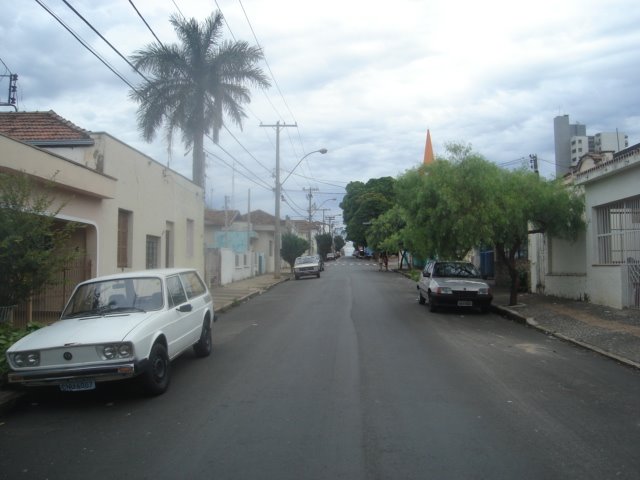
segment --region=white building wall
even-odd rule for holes
[[[587,227],[584,237],[574,244],[553,239],[545,250],[549,257],[548,265],[538,279],[544,286],[544,293],[570,298],[583,299],[598,304],[619,308],[629,306],[629,291],[630,287],[627,267],[623,264],[601,264],[598,249],[596,220],[598,208],[640,195],[640,155],[632,152],[625,157],[609,160],[597,165],[592,165],[586,170],[575,175],[576,184],[584,187],[585,197],[585,216]],[[530,259],[537,257],[540,241],[530,251]],[[532,283],[536,272],[532,264]]]
[[[570,142],[570,149],[571,165],[575,167],[582,156],[589,152],[589,140],[588,136],[572,136]]]
[[[595,152],[605,152],[603,151],[617,152],[628,147],[628,137],[626,134],[619,132],[603,132],[595,135],[594,138],[594,148]]]

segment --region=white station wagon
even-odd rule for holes
[[[100,277],[83,282],[76,287],[59,320],[22,338],[8,349],[7,356],[11,371],[8,375],[9,382],[31,386],[59,385],[63,391],[93,390],[97,382],[117,380],[138,376],[146,392],[155,395],[163,393],[168,387],[170,379],[170,361],[191,347],[199,357],[207,357],[212,349],[212,325],[216,318],[211,295],[202,279],[195,270],[174,268],[133,272]]]

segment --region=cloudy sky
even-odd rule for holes
[[[640,3],[636,0],[591,1],[435,0],[324,0],[320,2],[293,0],[71,0],[67,1],[125,57],[155,40],[134,9],[134,4],[163,44],[177,42],[168,20],[173,13],[200,20],[220,8],[227,22],[226,37],[261,45],[267,58],[263,66],[274,86],[267,91],[255,90],[242,129],[232,125],[221,133],[220,148],[207,140],[207,204],[222,209],[225,203],[245,213],[250,197],[251,207],[274,213],[275,129],[265,126],[279,122],[298,126],[281,129],[281,166],[283,179],[305,154],[326,147],[328,154],[313,153],[302,161],[285,183],[282,214],[301,219],[308,214],[310,190],[314,219],[341,213],[338,204],[349,181],[399,175],[422,162],[427,129],[431,132],[435,154],[443,153],[447,142],[464,142],[489,159],[506,167],[528,163],[529,154],[537,154],[542,175],[554,177],[553,117],[567,113],[572,123],[586,124],[588,134],[618,130],[628,134],[630,144],[640,143]],[[151,144],[141,140],[136,123],[136,105],[128,98],[130,88],[73,37],[44,7],[50,10],[134,86],[143,80],[61,0],[22,1],[8,6],[0,19],[0,74],[18,73],[18,107],[20,111],[52,110],[86,130],[107,133],[191,178],[191,158],[177,138],[169,154],[161,136]],[[0,77],[0,101],[6,101],[7,77]]]

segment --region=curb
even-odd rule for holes
[[[573,344],[592,351],[633,368],[640,369],[640,364],[634,361],[605,350],[594,345],[583,342],[554,331],[542,326],[532,318],[525,317],[514,311],[504,307],[493,305],[492,308],[505,317],[518,323],[525,325],[569,343]]]
[[[279,279],[276,283],[269,284],[262,288],[249,293],[217,308],[216,309],[214,304],[214,309],[216,313],[222,313],[229,310],[238,304],[243,303],[248,300],[269,290],[275,286],[285,282],[289,280],[289,277]]]

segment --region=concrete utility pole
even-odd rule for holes
[[[313,196],[312,192],[320,189],[316,187],[310,187],[309,189],[303,188],[303,191],[310,191],[307,195],[309,201],[308,218],[308,234],[309,252],[310,256],[312,254],[311,233],[311,228],[313,209],[311,201],[312,201]]]
[[[277,121],[275,125],[259,125],[262,127],[270,127],[276,129],[276,156],[275,179],[275,214],[274,247],[274,278],[279,279],[281,275],[281,240],[280,207],[281,190],[280,173],[280,156],[279,147],[280,129],[287,127],[297,127],[297,124],[288,124]]]

